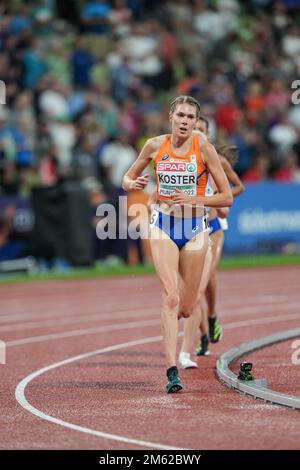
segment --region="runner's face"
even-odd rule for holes
[[[173,113],[170,113],[170,120],[172,124],[172,132],[177,135],[181,137],[186,138],[190,136],[195,126],[197,120],[196,113],[196,107],[186,103],[178,104],[175,109]]]

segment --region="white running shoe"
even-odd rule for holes
[[[198,366],[196,362],[195,362],[190,359],[190,353],[184,352],[180,352],[178,362],[179,360],[179,364],[180,368],[185,369],[198,368]]]

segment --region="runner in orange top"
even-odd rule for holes
[[[168,382],[166,387],[168,394],[183,389],[176,365],[176,354],[178,330],[178,316],[188,317],[192,314],[202,273],[208,242],[208,236],[205,211],[204,206],[225,207],[231,205],[232,197],[226,177],[213,145],[192,134],[195,125],[200,114],[200,105],[194,98],[187,96],[180,96],[171,103],[169,117],[172,127],[172,134],[157,136],[147,141],[137,159],[124,176],[123,187],[126,191],[146,188],[150,176],[141,174],[150,162],[154,161],[157,185],[157,202],[153,208],[150,225],[150,242],[155,268],[163,288],[163,302],[161,320],[162,331],[166,360]],[[204,196],[208,170],[212,175],[219,193],[209,197]]]
[[[154,166],[156,177],[156,184],[157,182],[156,193],[157,199],[169,199],[173,193],[175,188],[181,188],[187,195],[194,196],[204,196],[208,178],[208,171],[201,155],[199,135],[192,135],[190,149],[182,156],[176,156],[173,151],[171,141],[172,135],[167,135],[164,140],[154,160]]]

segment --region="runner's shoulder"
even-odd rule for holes
[[[164,135],[160,135],[152,138],[149,138],[146,143],[146,145],[150,148],[152,152],[158,151],[165,139],[167,135],[165,133]]]

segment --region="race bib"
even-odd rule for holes
[[[159,195],[168,197],[174,194],[175,189],[179,189],[189,196],[197,196],[197,163],[193,161],[189,162],[159,162],[157,165],[156,170],[158,185],[158,193]]]

